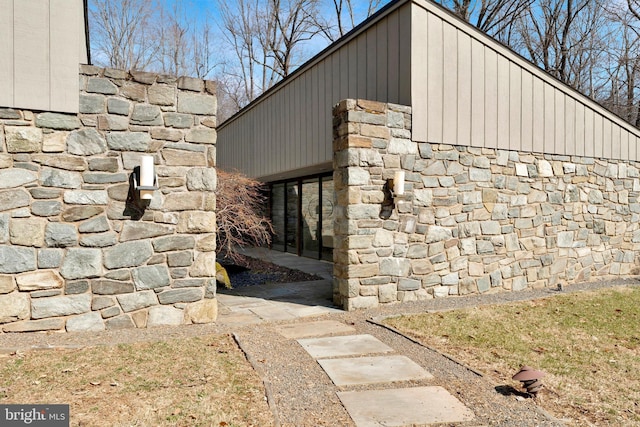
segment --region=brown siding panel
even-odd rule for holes
[[[471,55],[471,59],[472,63],[471,68],[472,72],[471,97],[471,102],[472,106],[471,113],[471,146],[481,147],[485,146],[485,107],[484,103],[485,99],[485,49],[483,45],[476,40],[472,40]]]
[[[498,62],[496,52],[485,46],[485,97],[484,101],[485,115],[485,142],[484,147],[496,148],[498,136],[498,113],[497,109],[498,97],[498,89],[497,85],[498,71]]]
[[[49,2],[35,1],[19,2],[19,7],[16,7],[14,16],[15,28],[14,32],[15,84],[15,106],[43,110],[48,110],[50,106],[50,67],[49,46],[50,42],[49,23]]]
[[[459,125],[457,119],[459,93],[458,92],[458,68],[459,68],[457,51],[458,49],[457,30],[449,24],[443,22],[443,87],[442,91],[443,97],[442,120],[442,140],[447,144],[457,144],[457,133]]]
[[[439,17],[429,14],[427,24],[427,29],[428,33],[427,44],[428,65],[426,70],[423,70],[427,81],[428,90],[427,95],[429,110],[427,117],[428,142],[443,142],[443,94],[444,80],[443,76],[444,72],[443,45],[443,22]]]
[[[10,107],[14,105],[14,89],[13,85],[14,79],[14,65],[13,54],[14,50],[13,27],[13,14],[14,0],[0,0],[0,27],[0,106]]]
[[[471,145],[472,107],[472,66],[471,43],[471,38],[461,32],[458,36],[458,56],[457,54],[458,68],[457,127],[457,143],[466,146]]]
[[[522,104],[521,115],[521,143],[522,151],[529,152],[533,151],[533,125],[534,121],[533,110],[533,76],[526,70],[521,70],[521,100]]]

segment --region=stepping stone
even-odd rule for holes
[[[316,338],[299,339],[298,341],[307,352],[315,359],[336,357],[353,356],[358,356],[376,353],[383,353],[392,352],[393,349],[380,341],[376,338],[367,334],[362,335],[356,335]]]
[[[285,338],[294,339],[323,336],[324,335],[337,334],[354,333],[356,329],[343,323],[336,321],[327,320],[325,321],[318,321],[292,324],[280,326],[276,328],[277,332],[284,336]]]
[[[422,380],[434,378],[433,376],[406,356],[395,355],[393,356],[364,357],[341,359],[325,359],[317,361],[319,363],[336,386],[362,385],[366,384],[387,383],[397,381]]]
[[[287,312],[277,305],[265,305],[267,304],[251,308],[250,307],[250,311],[257,315],[262,319],[268,321],[273,321],[292,320],[296,318],[293,314]]]
[[[339,392],[337,394],[357,427],[402,426],[421,425],[439,423],[454,423],[470,421],[474,419],[474,414],[458,400],[440,386],[397,389]]]

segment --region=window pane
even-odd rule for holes
[[[298,238],[297,234],[298,228],[298,206],[299,198],[297,182],[288,182],[286,185],[286,251],[288,252],[297,253],[298,244]]]
[[[335,216],[334,217],[335,196],[333,178],[329,176],[322,178],[321,192],[322,208],[321,210],[322,214],[321,240],[322,244],[322,259],[333,261],[333,250],[334,246],[333,239],[334,234],[333,227]]]
[[[319,178],[304,181],[302,185],[302,227],[303,249],[303,255],[309,257],[318,258],[320,246],[319,223],[320,214],[319,191]]]
[[[272,186],[271,199],[271,218],[274,230],[274,234],[272,244],[274,249],[284,250],[285,240],[285,191],[284,184],[275,184]]]

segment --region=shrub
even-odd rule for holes
[[[249,178],[238,172],[230,172],[217,169],[216,206],[217,238],[217,248],[222,257],[235,261],[239,259],[238,249],[247,246],[266,246],[270,244],[273,231],[271,221],[264,215],[267,199],[266,188],[264,184],[256,180]]]

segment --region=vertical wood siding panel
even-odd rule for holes
[[[612,137],[612,129],[611,122],[606,118],[604,116],[602,121],[603,127],[603,143],[602,148],[603,146],[602,156],[605,158],[613,158],[613,151],[612,146],[615,142]]]
[[[629,159],[632,161],[638,161],[639,159],[638,152],[638,148],[637,146],[639,141],[637,137],[635,135],[631,134],[629,136]]]
[[[315,130],[317,126],[317,82],[317,70],[314,66],[310,73],[307,103],[307,112],[308,114],[305,120],[307,127],[307,141],[303,144],[303,148],[306,153],[307,164],[313,164],[317,162],[318,156],[318,143]]]
[[[77,24],[80,19],[81,10],[77,1],[69,8],[69,0],[50,0],[50,53],[51,109],[58,111],[72,112],[77,113],[79,109],[79,85],[78,72],[79,58],[78,53],[79,35],[76,31],[81,25]],[[75,31],[69,31],[72,27]]]
[[[471,111],[472,95],[472,67],[471,38],[460,32],[458,39],[458,54],[457,58],[458,64],[458,94],[457,123],[458,127],[457,140],[457,144],[465,146],[471,146],[471,121],[472,115]]]
[[[387,25],[388,31],[387,39],[388,45],[387,53],[388,57],[387,66],[387,96],[388,102],[396,103],[400,103],[399,94],[399,85],[402,74],[400,74],[400,43],[398,22],[399,16],[397,11],[391,14],[387,19],[388,23]]]
[[[424,53],[421,54],[422,58],[412,56],[413,52],[417,54],[419,50],[414,45],[427,42],[425,32],[416,31],[412,24],[412,15],[410,5],[405,5],[399,11],[399,73],[399,94],[398,103],[402,105],[415,105],[415,98],[412,102],[413,85],[417,78],[412,72],[414,68],[413,60],[420,63],[424,58]],[[420,43],[408,43],[405,41],[413,39],[411,37],[424,35],[424,38],[417,38],[413,40],[420,40]]]
[[[477,147],[481,147],[485,146],[485,49],[484,45],[474,39],[471,45],[471,59],[472,63],[471,68],[472,73],[471,98],[471,145]]]
[[[555,149],[555,108],[556,104],[555,97],[555,89],[549,84],[545,82],[544,85],[544,148],[543,152],[549,153],[553,153]]]
[[[378,52],[377,45],[377,33],[375,25],[366,32],[367,56],[367,92],[365,98],[373,100],[377,99],[377,56]]]
[[[335,103],[331,98],[331,89],[333,84],[333,80],[330,71],[331,67],[331,63],[328,59],[324,61],[325,75],[325,97],[326,105],[328,109],[327,115],[329,124],[326,130],[327,141],[330,147],[331,152],[332,154],[332,146],[333,136],[332,131],[333,127],[332,125],[333,121],[332,116],[332,108]]]
[[[295,144],[297,140],[296,133],[296,124],[292,123],[293,120],[298,121],[298,116],[297,103],[296,98],[295,83],[287,85],[288,91],[288,109],[289,113],[288,120],[290,120],[287,126],[288,132],[287,141],[286,143],[287,151],[293,150],[293,144]],[[277,170],[284,170],[283,162],[286,158],[286,154],[283,153],[278,156],[277,164],[279,165]]]
[[[511,63],[510,68],[509,97],[509,148],[513,150],[522,150],[522,122],[523,92],[522,77],[523,71],[517,64]]]
[[[340,72],[338,56],[335,52],[327,60],[327,64],[331,76],[328,87],[328,93],[330,97],[330,104],[334,105],[342,99],[340,99],[339,86]]]
[[[562,92],[555,90],[555,120],[554,118],[555,125],[555,151],[552,151],[553,153],[564,154],[566,153],[565,133],[566,120],[565,111],[565,103],[566,95]]]
[[[585,105],[579,102],[576,102],[575,111],[575,152],[576,156],[585,156]]]
[[[332,138],[330,138],[328,132],[332,131],[332,120],[329,119],[332,111],[332,105],[327,101],[326,92],[326,65],[325,61],[321,61],[318,65],[318,70],[319,80],[318,84],[319,128],[318,140],[319,146],[319,156],[323,159],[327,159],[327,145],[332,151]]]
[[[377,43],[377,65],[376,63],[377,71],[377,96],[376,100],[385,101],[387,98],[388,72],[387,68],[388,66],[388,36],[387,21],[383,20],[376,25]]]
[[[443,136],[443,92],[444,80],[443,76],[444,66],[443,62],[444,58],[443,53],[443,23],[440,18],[432,14],[428,14],[428,41],[427,39],[428,71],[427,81],[428,89],[428,105],[427,122],[428,142],[441,143]],[[418,71],[414,66],[414,72]]]
[[[412,135],[414,140],[424,142],[431,142],[429,139],[429,126],[428,117],[431,113],[431,109],[432,101],[429,92],[429,82],[431,79],[432,73],[429,67],[428,48],[430,41],[428,13],[424,10],[420,8],[414,8],[412,12],[410,25],[401,25],[401,27],[407,27],[411,29],[411,36],[412,40],[418,40],[421,42],[407,43],[410,54],[410,71],[406,77],[411,79],[410,88],[411,99],[408,105],[412,105],[413,113]]]
[[[485,134],[485,147],[492,148],[497,148],[498,130],[498,110],[497,106],[498,100],[498,58],[496,52],[488,48],[485,48]]]
[[[349,65],[348,48],[344,47],[339,52],[339,68],[340,72],[339,85],[339,98],[342,99],[348,97],[349,89]]]
[[[585,129],[584,144],[585,148],[584,151],[584,155],[588,157],[595,157],[595,122],[594,113],[591,108],[586,107],[585,110],[584,131]]]
[[[0,88],[0,106],[9,107],[14,106],[14,55],[13,18],[14,0],[0,0]]]
[[[565,154],[572,155],[576,153],[576,142],[575,138],[576,120],[576,102],[574,98],[567,96],[565,106],[565,118],[566,116],[565,125]]]
[[[521,115],[521,132],[520,136],[521,140],[521,149],[526,152],[531,152],[533,148],[533,75],[526,70],[522,70],[521,93],[522,110]]]
[[[349,66],[348,89],[347,97],[353,99],[357,98],[358,78],[357,44],[355,40],[349,43],[345,48],[348,49]]]
[[[533,114],[532,151],[535,152],[544,152],[544,145],[545,135],[544,131],[545,127],[545,114],[544,91],[544,82],[539,78],[533,75]]]
[[[510,100],[510,65],[508,60],[501,55],[498,55],[498,66],[497,89],[498,96],[497,101],[497,110],[498,114],[497,119],[497,147],[501,149],[509,149],[510,145],[509,141],[510,131],[510,108],[509,104]]]
[[[15,62],[14,69],[16,80],[14,96],[16,107],[23,107],[41,110],[50,110],[50,83],[49,53],[49,1],[21,1],[15,3],[14,58]]]
[[[623,160],[635,161],[633,160],[636,160],[631,157],[630,148],[630,141],[631,133],[625,129],[621,129],[621,156]]]
[[[602,117],[599,113],[595,112],[593,117],[594,123],[594,151],[593,156],[599,158],[603,157],[603,146],[604,142],[603,129],[603,122]]]
[[[447,23],[443,23],[443,92],[442,127],[442,141],[447,144],[457,145],[457,138],[458,124],[457,120],[458,100],[459,96],[458,91],[458,62],[457,51],[458,49],[457,36],[458,29]]]
[[[316,64],[311,71],[312,73],[312,85],[311,122],[311,137],[310,146],[306,147],[311,152],[310,157],[312,163],[317,163],[321,156],[320,155],[321,141],[319,138],[319,122],[320,118],[319,103],[319,80],[318,67]],[[282,126],[286,126],[286,122],[284,122]]]
[[[302,107],[302,100],[301,79],[299,78],[294,81],[295,97],[295,122],[296,131],[294,135],[294,139],[292,142],[292,148],[287,156],[287,160],[286,165],[282,170],[288,170],[296,165],[295,159],[297,159],[300,141],[302,137],[302,133],[300,112]]]
[[[615,159],[628,160],[628,153],[623,152],[622,144],[623,142],[622,129],[618,126],[614,124],[612,127],[612,157]]]
[[[357,49],[357,68],[358,72],[357,91],[357,98],[366,98],[367,88],[367,54],[368,56],[367,47],[367,40],[366,35],[362,34],[356,39]]]

